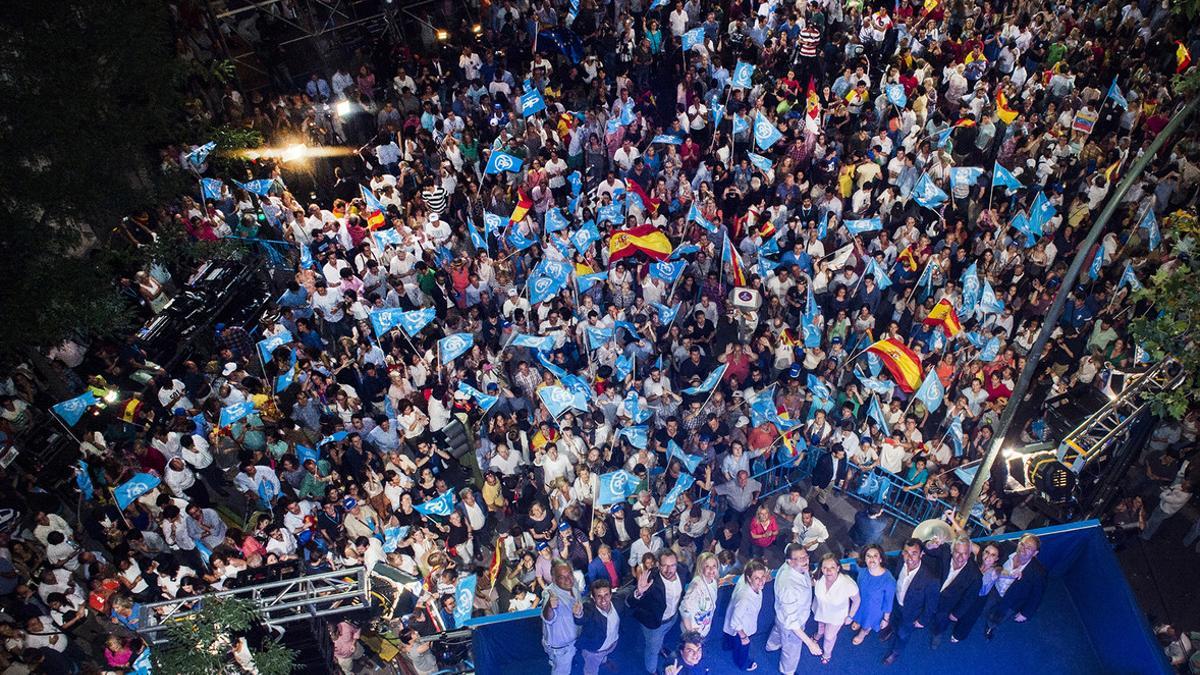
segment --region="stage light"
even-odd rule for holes
[[[478,35],[478,34],[482,33],[482,28],[481,24],[477,23],[471,27],[472,32]]]
[[[449,32],[443,29],[438,29],[435,34],[438,41],[446,41],[449,37]]]
[[[288,146],[284,151],[281,158],[283,162],[288,162],[303,159],[307,154],[307,146],[301,143],[297,143]]]
[[[112,403],[117,401],[120,393],[116,390],[111,390],[106,390],[106,391],[102,398],[107,403]]]
[[[335,110],[338,115],[343,117],[347,115],[351,112],[352,106],[351,102],[347,100],[342,100],[337,103]]]
[[[1036,487],[1052,502],[1059,502],[1068,500],[1072,495],[1077,479],[1076,475],[1063,462],[1053,461],[1041,465],[1036,471],[1034,479]]]

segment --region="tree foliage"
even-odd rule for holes
[[[153,648],[154,672],[172,675],[210,675],[229,671],[233,663],[231,648],[233,640],[249,631],[258,617],[257,610],[249,601],[232,598],[208,598],[199,612],[187,619],[170,624],[167,630],[168,646]],[[296,653],[273,640],[267,640],[261,649],[253,653],[254,661],[260,675],[287,675],[293,668]]]
[[[1132,322],[1132,330],[1136,343],[1148,352],[1156,361],[1168,357],[1176,359],[1184,369],[1185,379],[1181,387],[1153,396],[1151,401],[1155,414],[1180,419],[1200,396],[1200,340],[1197,332],[1200,327],[1200,269],[1194,249],[1196,238],[1200,234],[1195,213],[1178,211],[1163,220],[1163,234],[1172,247],[1173,261],[1159,267],[1136,296],[1136,300],[1149,300],[1152,304],[1149,313]]]
[[[0,189],[0,267],[6,274],[2,300],[6,320],[0,324],[0,358],[18,357],[29,347],[49,347],[76,332],[106,334],[128,327],[129,314],[114,285],[110,272],[90,255],[123,216],[154,201],[160,180],[153,149],[177,135],[178,92],[167,5],[159,0],[44,0],[0,4]]]

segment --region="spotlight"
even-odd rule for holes
[[[436,39],[440,41],[444,41],[448,40],[449,36],[449,32],[443,29],[438,29],[436,32]]]
[[[298,144],[289,145],[282,154],[282,161],[287,162],[301,159],[305,157],[307,152],[307,147],[303,144]]]
[[[347,115],[351,112],[352,106],[351,102],[347,100],[342,100],[337,103],[335,110],[338,115],[343,117]]]
[[[113,403],[117,401],[119,396],[119,392],[115,389],[106,390],[103,396],[103,400],[107,403]]]
[[[1076,475],[1062,462],[1054,461],[1041,466],[1035,475],[1035,486],[1042,491],[1050,502],[1061,502],[1070,499],[1077,481]]]
[[[471,31],[477,35],[482,33],[482,28],[481,24],[477,23],[471,26]]]

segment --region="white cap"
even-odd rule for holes
[[[230,362],[225,364],[221,374],[224,376],[229,376],[233,374],[237,370],[237,366],[234,362]]]

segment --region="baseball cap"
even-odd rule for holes
[[[356,499],[352,497],[345,497],[342,502],[343,508],[346,510],[351,510],[357,507],[358,503]]]

